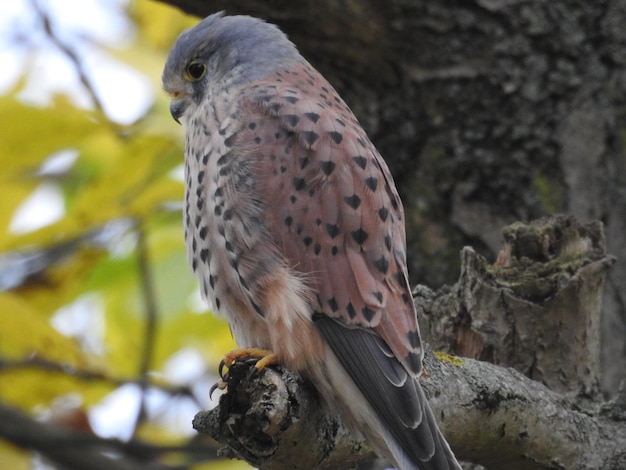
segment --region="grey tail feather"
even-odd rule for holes
[[[461,469],[444,437],[440,431],[422,388],[417,379],[408,374],[395,356],[388,354],[388,348],[379,336],[372,332],[361,328],[351,328],[342,323],[324,315],[314,315],[314,321],[320,333],[339,361],[346,373],[358,388],[375,412],[379,421],[387,431],[385,436],[380,436],[386,442],[386,449],[382,449],[400,470],[457,470]]]

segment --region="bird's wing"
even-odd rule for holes
[[[281,83],[274,78],[250,86],[241,99],[247,123],[243,123],[240,141],[254,146],[248,154],[259,154],[255,177],[262,183],[258,193],[264,200],[274,242],[292,268],[305,275],[318,298],[314,310],[351,327],[360,327],[376,333],[387,346],[385,353],[391,352],[413,377],[420,374],[422,351],[416,316],[407,277],[403,208],[387,166],[346,105],[327,82],[309,66],[300,72],[301,84],[294,77]],[[321,93],[313,95],[306,89],[320,89]],[[305,80],[316,80],[314,87]]]
[[[387,166],[346,105],[327,82],[308,65],[250,86],[240,99],[246,117],[240,142],[250,143],[249,155],[256,155],[260,197],[264,200],[274,243],[292,269],[302,274],[317,295],[313,308],[318,329],[352,379],[401,446],[413,454],[411,459],[430,460],[441,438],[416,378],[421,372],[422,349],[415,311],[407,278],[403,208]]]

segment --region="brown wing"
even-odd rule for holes
[[[261,186],[259,193],[266,205],[274,242],[291,267],[304,274],[317,294],[316,312],[338,320],[345,325],[373,330],[412,375],[420,374],[422,353],[416,317],[407,278],[403,210],[387,166],[347,106],[325,80],[306,63],[299,68],[280,73],[248,88],[241,99],[247,118],[240,142],[249,142],[259,156],[258,176]]]
[[[384,438],[396,461],[410,468],[437,469],[460,468],[439,430],[416,377],[421,373],[422,350],[416,316],[407,280],[403,210],[387,166],[348,108],[328,83],[305,62],[300,68],[275,74],[267,82],[251,85],[240,98],[245,122],[238,138],[239,145],[251,145],[246,153],[253,161],[258,196],[263,204],[274,244],[289,266],[301,273],[317,296],[312,305],[317,329],[381,421],[392,439]]]

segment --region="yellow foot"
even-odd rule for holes
[[[264,368],[278,363],[278,358],[275,353],[269,350],[258,348],[242,348],[240,349],[236,349],[225,354],[219,365],[219,374],[223,379],[223,368],[225,367],[229,368],[238,361],[241,362],[256,361],[255,368],[257,372],[261,372]]]

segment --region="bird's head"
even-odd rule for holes
[[[206,97],[208,92],[246,83],[253,80],[263,78],[273,71],[302,60],[296,48],[278,28],[259,19],[247,16],[225,16],[220,12],[207,17],[198,24],[180,34],[167,59],[162,76],[163,89],[171,96],[170,112],[177,123],[191,107],[199,105]]]

